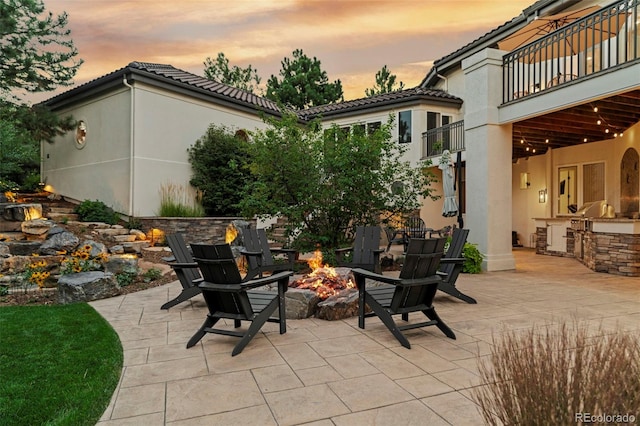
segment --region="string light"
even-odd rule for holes
[[[619,127],[611,125],[607,121],[602,115],[598,114],[597,117],[596,123],[598,126],[605,125],[604,134],[609,135],[612,129],[617,131],[613,135],[614,138],[617,138],[618,136],[622,136],[623,133]],[[591,105],[593,109],[594,113],[598,113],[599,110],[597,106]],[[585,137],[584,142],[587,142],[587,139]]]

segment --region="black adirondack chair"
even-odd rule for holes
[[[442,276],[442,281],[438,285],[439,290],[470,304],[474,304],[478,303],[475,299],[459,291],[455,285],[457,278],[462,271],[464,264],[463,249],[469,233],[468,229],[455,228],[453,231],[451,242],[447,251],[441,260],[441,265],[438,274]]]
[[[456,338],[455,334],[441,319],[437,314],[432,303],[441,279],[437,272],[444,250],[446,238],[423,239],[413,238],[409,242],[403,267],[398,278],[373,273],[363,269],[354,269],[353,272],[359,293],[359,327],[365,329],[365,317],[378,316],[384,324],[404,347],[411,348],[410,343],[401,331],[435,325],[448,337],[452,339]],[[411,312],[422,312],[430,321],[414,323],[407,323]],[[366,287],[366,279],[387,283],[377,287],[372,286]],[[407,324],[399,326],[392,317],[399,314]],[[372,312],[366,313],[365,304],[369,306]]]
[[[172,256],[167,262],[171,266],[182,286],[182,292],[175,298],[162,305],[160,309],[168,309],[193,297],[202,293],[194,281],[201,278],[197,263],[194,260],[181,233],[171,234],[166,236],[166,241],[172,251]]]
[[[296,250],[279,248],[270,248],[265,229],[258,229],[247,228],[239,230],[241,231],[245,249],[240,252],[244,255],[247,261],[248,268],[245,280],[251,279],[257,276],[262,277],[264,272],[268,272],[272,273],[282,271],[292,271],[295,263]],[[284,257],[282,262],[276,262],[274,255]]]
[[[337,266],[346,266],[352,268],[360,268],[376,272],[381,272],[380,261],[380,253],[385,250],[380,249],[380,239],[381,231],[379,226],[357,226],[353,247],[344,248],[335,250]],[[350,252],[353,254],[350,262],[346,261],[345,255]]]
[[[384,229],[387,239],[388,243],[386,249],[387,253],[390,249],[392,244],[403,244],[403,246],[405,242],[404,231],[403,229],[395,229],[389,226],[385,226]]]
[[[412,238],[416,238],[423,239],[431,236],[431,232],[435,231],[431,228],[427,228],[426,224],[422,218],[413,216],[406,219],[404,226],[403,236],[404,238],[404,249],[406,253],[409,242]]]
[[[216,245],[192,244],[193,255],[202,274],[202,279],[198,284],[208,308],[207,318],[200,328],[187,343],[187,348],[192,347],[202,339],[206,333],[210,333],[240,337],[240,341],[233,349],[232,356],[239,354],[259,331],[267,321],[280,323],[280,334],[285,334],[286,328],[285,293],[288,288],[288,281],[293,272],[289,271],[280,272],[266,277],[247,281],[243,281],[229,244]],[[213,328],[220,319],[234,320],[235,331],[227,328]],[[259,290],[252,289],[277,282],[277,291]],[[241,326],[241,321],[248,321],[252,324],[245,330],[238,330]],[[277,310],[278,317],[273,317]]]

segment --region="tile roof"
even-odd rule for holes
[[[282,112],[277,103],[249,92],[193,74],[166,64],[139,62],[131,62],[126,66],[113,72],[83,84],[68,91],[53,97],[42,103],[54,109],[58,109],[82,99],[93,96],[111,88],[121,85],[126,77],[128,83],[137,80],[152,84],[171,87],[175,90],[197,95],[210,100],[212,99],[256,112],[261,110],[278,116]],[[417,101],[446,102],[457,106],[462,104],[462,100],[442,90],[415,88],[383,94],[371,97],[318,106],[295,112],[301,120],[307,120],[320,116],[324,117],[348,113],[358,112],[372,108],[385,107],[396,104]]]
[[[263,111],[278,115],[282,112],[277,103],[244,90],[213,81],[186,71],[181,70],[170,65],[141,62],[131,62],[127,66],[106,75],[93,80],[46,100],[42,103],[53,108],[61,107],[80,98],[91,96],[112,87],[116,84],[122,84],[123,77],[129,80],[141,80],[151,84],[159,84],[168,85],[183,91],[214,99],[256,111]]]
[[[319,116],[326,117],[369,109],[377,107],[385,107],[396,104],[419,100],[420,101],[445,102],[458,106],[462,104],[463,100],[442,90],[434,89],[425,89],[418,87],[413,88],[397,91],[374,96],[336,103],[313,107],[303,110],[297,112],[298,116],[307,120],[315,118]]]

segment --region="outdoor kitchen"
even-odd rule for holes
[[[640,218],[637,212],[628,214],[616,213],[612,205],[608,204],[606,199],[587,203],[582,206],[572,215],[563,215],[552,218],[535,218],[536,234],[536,253],[555,256],[573,257],[594,271],[627,276],[640,276]]]

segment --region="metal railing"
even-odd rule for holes
[[[503,59],[503,103],[521,98],[622,65],[640,58],[639,8],[640,0],[623,0],[607,6],[505,55]]]
[[[444,150],[448,150],[452,153],[465,150],[464,137],[464,120],[445,125],[422,133],[422,159],[441,155]]]

